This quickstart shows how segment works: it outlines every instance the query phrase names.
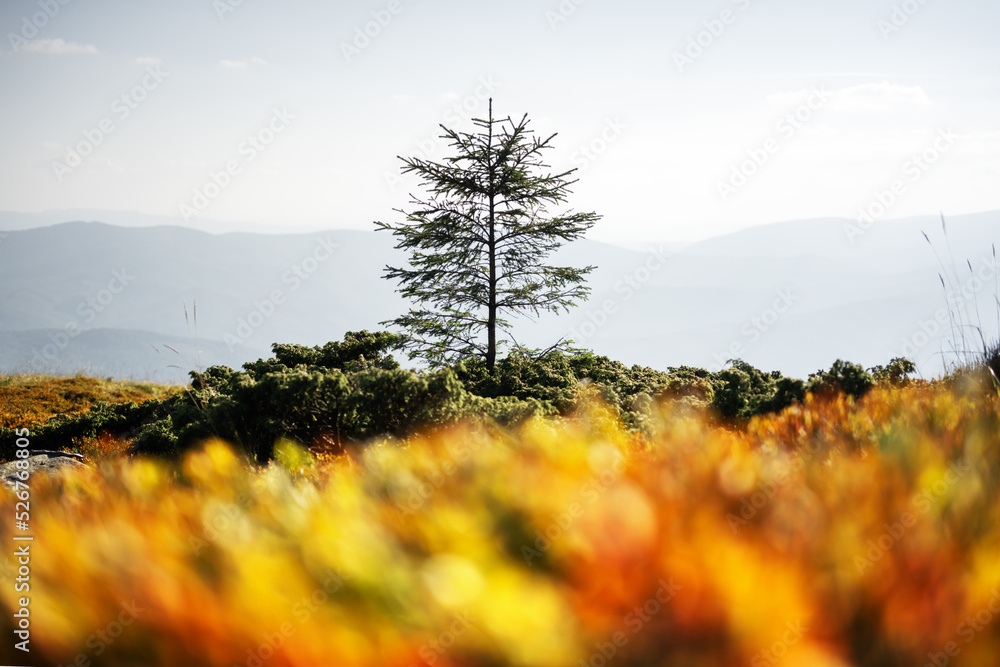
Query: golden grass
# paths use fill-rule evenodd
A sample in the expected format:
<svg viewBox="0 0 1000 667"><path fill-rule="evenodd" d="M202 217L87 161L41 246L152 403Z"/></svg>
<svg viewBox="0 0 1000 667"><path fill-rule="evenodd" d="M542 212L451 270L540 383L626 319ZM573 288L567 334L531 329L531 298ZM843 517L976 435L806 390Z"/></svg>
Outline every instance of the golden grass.
<svg viewBox="0 0 1000 667"><path fill-rule="evenodd" d="M33 428L45 423L51 417L62 414L70 415L87 412L98 401L113 403L141 402L152 399L164 399L184 388L143 382L118 381L80 376L70 377L58 377L42 375L15 375L11 376L0 376L0 428Z"/></svg>
<svg viewBox="0 0 1000 667"><path fill-rule="evenodd" d="M534 420L513 434L460 425L394 443L377 443L353 455L318 459L289 445L278 446L280 465L255 470L219 441L190 453L179 467L139 460L107 462L99 470L32 483L31 656L66 665L81 656L94 664L287 666L622 665L919 665L947 658L950 665L992 665L1000 651L1000 405L996 395L959 395L941 386L876 391L856 405L848 399L813 401L755 421L742 431L711 427L698 416L661 409L650 436L630 435L595 404L573 419ZM21 664L11 650L17 562L4 549L0 660ZM15 531L13 509L0 516L0 540L11 546Z"/></svg>

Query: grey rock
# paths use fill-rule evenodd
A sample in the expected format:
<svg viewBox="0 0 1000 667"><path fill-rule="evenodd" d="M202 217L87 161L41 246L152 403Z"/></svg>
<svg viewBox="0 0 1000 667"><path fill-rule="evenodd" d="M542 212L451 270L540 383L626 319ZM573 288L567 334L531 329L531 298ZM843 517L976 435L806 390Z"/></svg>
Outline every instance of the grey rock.
<svg viewBox="0 0 1000 667"><path fill-rule="evenodd" d="M43 450L34 450L29 458L19 460L28 462L28 484L40 475L56 473L66 469L77 469L90 466L82 455L72 453ZM17 460L0 464L0 481L7 486L13 488L16 481L21 481L18 475Z"/></svg>
<svg viewBox="0 0 1000 667"><path fill-rule="evenodd" d="M46 455L50 458L63 457L69 457L74 458L82 462L86 462L86 457L81 454L69 452L48 450L42 450L34 449L32 451L33 455Z"/></svg>

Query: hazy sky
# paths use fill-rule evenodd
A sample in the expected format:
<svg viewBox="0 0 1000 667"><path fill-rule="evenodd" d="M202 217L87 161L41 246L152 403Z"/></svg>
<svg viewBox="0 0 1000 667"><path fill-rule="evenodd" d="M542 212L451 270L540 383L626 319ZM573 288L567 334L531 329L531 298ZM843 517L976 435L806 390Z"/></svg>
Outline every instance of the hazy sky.
<svg viewBox="0 0 1000 667"><path fill-rule="evenodd" d="M605 215L591 235L599 240L684 240L706 237L751 224L812 217L904 216L942 211L951 214L1000 209L1000 6L992 0L837 0L728 0L669 2L592 0L481 2L414 0L347 2L248 0L5 0L0 6L0 120L0 210L26 211L68 208L96 208L232 220L371 229L373 220L391 218L417 184L410 179L398 182L398 155L447 156L437 124L468 126L468 117L482 115L490 94L499 115L529 114L539 134L559 133L549 158L555 168L581 167L571 206Z"/></svg>

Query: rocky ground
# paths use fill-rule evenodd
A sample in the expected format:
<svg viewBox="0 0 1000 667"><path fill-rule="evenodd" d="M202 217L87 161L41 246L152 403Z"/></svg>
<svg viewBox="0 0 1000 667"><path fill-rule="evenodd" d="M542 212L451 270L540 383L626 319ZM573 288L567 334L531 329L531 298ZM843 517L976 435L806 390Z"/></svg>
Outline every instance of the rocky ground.
<svg viewBox="0 0 1000 667"><path fill-rule="evenodd" d="M82 455L64 452L37 450L29 458L21 460L28 462L28 480L35 479L38 475L49 474L67 469L73 469L89 465ZM0 464L0 480L7 486L13 488L19 479L17 461Z"/></svg>

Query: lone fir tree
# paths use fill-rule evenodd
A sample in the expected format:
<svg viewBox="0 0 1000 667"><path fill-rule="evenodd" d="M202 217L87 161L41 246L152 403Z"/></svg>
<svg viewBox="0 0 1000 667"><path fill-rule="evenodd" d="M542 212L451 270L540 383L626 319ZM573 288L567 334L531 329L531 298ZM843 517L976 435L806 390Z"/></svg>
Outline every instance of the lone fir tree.
<svg viewBox="0 0 1000 667"><path fill-rule="evenodd" d="M569 211L550 217L548 206L564 204L575 180L567 180L577 169L551 174L542 157L556 134L540 140L530 129L527 113L516 123L510 118L494 119L491 99L488 119L472 119L479 131L472 135L441 126L455 153L441 164L418 158L403 158L403 173L415 172L431 195L425 200L411 195L415 211L396 210L407 218L399 224L374 223L379 230L390 230L398 241L396 248L409 250L408 267L386 267L384 278L399 281L398 292L416 303L407 315L386 322L408 331L404 346L412 358L420 356L436 366L470 356L481 356L490 370L494 367L499 346L498 329L509 332L508 316L537 316L543 311L567 310L590 293L583 280L595 267L575 268L544 265L545 257L564 243L580 238L602 216Z"/></svg>

